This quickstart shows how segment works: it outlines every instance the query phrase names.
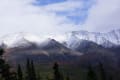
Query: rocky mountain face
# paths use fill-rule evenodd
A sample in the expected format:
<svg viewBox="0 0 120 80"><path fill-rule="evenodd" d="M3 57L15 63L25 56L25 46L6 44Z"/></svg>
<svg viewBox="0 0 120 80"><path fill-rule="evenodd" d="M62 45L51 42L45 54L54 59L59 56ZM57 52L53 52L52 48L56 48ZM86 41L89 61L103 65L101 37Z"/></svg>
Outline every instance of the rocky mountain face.
<svg viewBox="0 0 120 80"><path fill-rule="evenodd" d="M67 36L65 41L66 41L68 47L73 48L79 45L80 43L80 41L87 40L87 41L91 41L98 44L103 46L106 47L111 47L116 45L120 45L120 30L115 30L111 31L107 33L99 33L95 32L81 31L74 31L66 34Z"/></svg>
<svg viewBox="0 0 120 80"><path fill-rule="evenodd" d="M83 42L83 40L88 41L94 42L95 43L99 45L101 45L105 47L110 47L118 45L120 45L120 29L117 30L115 30L105 33L90 32L86 31L74 31L59 35L53 35L45 37L44 36L42 37L37 36L32 34L24 33L20 33L9 35L7 35L1 38L0 40L0 44L2 45L6 45L8 47L13 47L22 46L22 47L29 44L30 43L34 43L39 45L44 42L48 39L53 39L59 42L60 43L65 43L63 44L69 48L73 48L77 47L80 43L81 42Z"/></svg>
<svg viewBox="0 0 120 80"><path fill-rule="evenodd" d="M19 43L22 43L22 45L17 44L17 46L8 47L4 47L6 51L5 50L4 58L9 62L15 64L19 63L23 63L27 61L25 60L29 58L35 61L37 63L46 63L58 61L60 62L73 63L75 61L77 61L78 57L79 57L83 54L77 51L73 50L72 50L68 48L60 43L53 39L47 39L42 42L38 44L34 43L35 42L30 42L24 39L20 41L24 41ZM6 44L2 45L3 46Z"/></svg>
<svg viewBox="0 0 120 80"><path fill-rule="evenodd" d="M20 62L21 63L25 62L27 58L30 58L34 60L39 63L45 63L58 61L66 63L77 63L86 64L91 62L92 63L96 63L100 61L105 63L110 63L110 65L115 65L115 68L120 62L119 52L120 38L120 30L115 30L107 33L101 33L82 31L75 31L59 35L54 36L54 35L46 37L39 37L35 35L26 33L21 33L10 35L5 36L0 39L0 46L4 48L6 52L5 51L4 57L7 61L16 63Z"/></svg>

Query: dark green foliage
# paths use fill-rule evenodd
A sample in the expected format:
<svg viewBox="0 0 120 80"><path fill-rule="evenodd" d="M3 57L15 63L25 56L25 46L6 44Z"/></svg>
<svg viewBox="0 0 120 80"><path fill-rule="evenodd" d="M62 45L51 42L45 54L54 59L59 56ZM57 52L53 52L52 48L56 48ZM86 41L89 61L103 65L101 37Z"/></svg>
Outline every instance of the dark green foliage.
<svg viewBox="0 0 120 80"><path fill-rule="evenodd" d="M31 61L31 69L32 77L31 75L32 80L37 80L36 75L36 71L35 70L33 61Z"/></svg>
<svg viewBox="0 0 120 80"><path fill-rule="evenodd" d="M6 80L12 80L11 77L10 71L9 70L10 68L8 64L3 64L2 70L2 74L1 72L3 78Z"/></svg>
<svg viewBox="0 0 120 80"><path fill-rule="evenodd" d="M113 80L113 77L111 75L109 80Z"/></svg>
<svg viewBox="0 0 120 80"><path fill-rule="evenodd" d="M63 80L63 76L61 74L59 70L59 66L58 63L54 63L53 69L54 71L54 80Z"/></svg>
<svg viewBox="0 0 120 80"><path fill-rule="evenodd" d="M70 80L70 77L68 76L67 75L66 80Z"/></svg>
<svg viewBox="0 0 120 80"><path fill-rule="evenodd" d="M19 80L23 80L23 73L20 65L19 63L17 70L17 79Z"/></svg>
<svg viewBox="0 0 120 80"><path fill-rule="evenodd" d="M3 54L4 52L4 49L0 48L0 58Z"/></svg>
<svg viewBox="0 0 120 80"><path fill-rule="evenodd" d="M94 68L90 65L87 69L85 66L84 70L82 67L74 66L74 69L72 65L65 67L67 66L62 66L61 69L60 70L59 65L58 63L54 63L53 68L53 75L51 75L52 71L51 67L50 69L51 65L47 65L45 64L44 68L40 67L43 65L40 65L39 67L37 65L36 66L32 60L27 59L27 62L24 70L24 67L22 72L22 69L20 65L17 66L17 75L15 71L11 71L11 70L10 66L6 63L2 57L2 56L4 52L4 50L2 49L0 49L0 80L119 80L120 79L116 79L116 75L119 76L119 74L113 75L110 73L111 75L110 77L109 74L106 73L107 71L104 67L102 63L99 63L99 66L94 66ZM61 70L62 68L63 74L61 74ZM69 75L66 76L66 74L69 73ZM106 79L106 75L108 75L107 78L108 79ZM88 69L88 72L85 71ZM63 77L64 74L66 77ZM84 76L82 79L81 76ZM40 68L38 70L37 67ZM39 70L41 68L43 69ZM48 75L47 77L45 76ZM25 69L25 73L24 71ZM111 72L113 72L112 70ZM37 73L36 71L37 70ZM84 71L81 71L82 70ZM78 77L79 76L81 77Z"/></svg>
<svg viewBox="0 0 120 80"><path fill-rule="evenodd" d="M41 76L39 72L37 72L36 77L37 80L42 80Z"/></svg>
<svg viewBox="0 0 120 80"><path fill-rule="evenodd" d="M28 58L26 66L26 79L29 80L37 80L36 75L35 69L34 66L33 61L30 61Z"/></svg>
<svg viewBox="0 0 120 80"><path fill-rule="evenodd" d="M53 80L51 79L50 79L47 75L46 80Z"/></svg>
<svg viewBox="0 0 120 80"><path fill-rule="evenodd" d="M106 80L106 74L102 63L99 63L99 67L101 78L101 80Z"/></svg>
<svg viewBox="0 0 120 80"><path fill-rule="evenodd" d="M96 74L93 70L91 66L88 67L87 80L97 80L97 78Z"/></svg>
<svg viewBox="0 0 120 80"><path fill-rule="evenodd" d="M7 64L5 62L2 57L2 56L4 52L4 50L2 49L0 49L0 73L3 79L6 80L15 80L16 78L15 79L16 76L11 73L10 70L10 66Z"/></svg>
<svg viewBox="0 0 120 80"><path fill-rule="evenodd" d="M17 76L16 72L11 72L11 79L14 80L18 80L17 77Z"/></svg>
<svg viewBox="0 0 120 80"><path fill-rule="evenodd" d="M31 80L31 70L30 65L30 61L31 60L27 59L26 68L26 80Z"/></svg>

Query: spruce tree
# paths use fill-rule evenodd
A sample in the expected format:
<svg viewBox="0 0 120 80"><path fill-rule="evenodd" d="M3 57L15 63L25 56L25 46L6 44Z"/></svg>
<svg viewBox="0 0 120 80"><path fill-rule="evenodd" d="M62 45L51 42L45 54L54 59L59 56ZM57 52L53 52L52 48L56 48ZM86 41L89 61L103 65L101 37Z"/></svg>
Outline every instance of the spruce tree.
<svg viewBox="0 0 120 80"><path fill-rule="evenodd" d="M32 80L31 77L31 72L30 61L31 60L27 59L26 68L26 80Z"/></svg>
<svg viewBox="0 0 120 80"><path fill-rule="evenodd" d="M70 80L70 77L68 76L67 75L66 80Z"/></svg>
<svg viewBox="0 0 120 80"><path fill-rule="evenodd" d="M93 70L91 66L88 67L87 80L97 80L97 78L96 74Z"/></svg>
<svg viewBox="0 0 120 80"><path fill-rule="evenodd" d="M42 78L39 71L38 70L36 76L37 74L36 78L37 76L37 80L42 80Z"/></svg>
<svg viewBox="0 0 120 80"><path fill-rule="evenodd" d="M6 61L3 60L3 56L2 56L4 52L4 49L0 48L0 72L1 76L5 79L3 80L13 80L11 76L10 70L10 66L4 62Z"/></svg>
<svg viewBox="0 0 120 80"><path fill-rule="evenodd" d="M2 73L2 77L6 80L12 80L11 74L9 68L10 70L10 66L9 65L5 63L4 65L3 63Z"/></svg>
<svg viewBox="0 0 120 80"><path fill-rule="evenodd" d="M26 76L27 74L26 79L29 80L37 80L36 76L36 72L34 66L33 61L31 61L28 59L27 58L26 71Z"/></svg>
<svg viewBox="0 0 120 80"><path fill-rule="evenodd" d="M19 80L23 80L23 74L20 64L18 64L17 73L17 79Z"/></svg>
<svg viewBox="0 0 120 80"><path fill-rule="evenodd" d="M5 62L2 57L3 53L4 53L3 49L0 48L0 73L2 76L2 72L4 67Z"/></svg>
<svg viewBox="0 0 120 80"><path fill-rule="evenodd" d="M113 78L114 77L110 76L109 80L113 80Z"/></svg>
<svg viewBox="0 0 120 80"><path fill-rule="evenodd" d="M31 75L32 80L37 80L36 75L36 71L35 70L33 61L32 60L30 66L31 64L31 71L32 77Z"/></svg>
<svg viewBox="0 0 120 80"><path fill-rule="evenodd" d="M101 80L106 80L106 76L104 68L102 63L99 63L99 67L101 78Z"/></svg>
<svg viewBox="0 0 120 80"><path fill-rule="evenodd" d="M54 80L63 80L63 76L61 74L59 70L59 66L58 63L54 63L53 69L54 71Z"/></svg>
<svg viewBox="0 0 120 80"><path fill-rule="evenodd" d="M13 71L12 73L11 71L11 76L12 80L18 80L17 77L17 73Z"/></svg>
<svg viewBox="0 0 120 80"><path fill-rule="evenodd" d="M47 75L46 80L53 80L49 78L50 77L48 76Z"/></svg>
<svg viewBox="0 0 120 80"><path fill-rule="evenodd" d="M5 62L2 57L2 56L4 52L4 51L1 47L0 50L0 72L2 76L5 80L9 80L10 79L9 70L9 66L5 64Z"/></svg>

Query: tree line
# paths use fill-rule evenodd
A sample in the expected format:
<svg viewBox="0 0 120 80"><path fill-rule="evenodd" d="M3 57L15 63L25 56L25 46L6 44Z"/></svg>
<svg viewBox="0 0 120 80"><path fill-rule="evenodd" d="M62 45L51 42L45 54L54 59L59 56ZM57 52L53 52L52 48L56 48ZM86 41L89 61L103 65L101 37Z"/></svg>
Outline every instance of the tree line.
<svg viewBox="0 0 120 80"><path fill-rule="evenodd" d="M19 63L17 66L17 70L12 69L9 65L10 64L7 64L3 58L3 56L4 50L2 49L0 49L0 80L43 80L41 77L41 75L40 75L36 72L35 65L33 61L34 60L27 59L25 69L25 74L24 72L21 65ZM100 62L99 64L99 70L100 78L102 79L98 79L98 77L96 73L91 65L88 66L86 77L86 80L107 80L106 78L106 74L103 66ZM71 80L71 76L67 75L68 76L63 76L63 73L62 75L61 71L59 67L59 65L56 61L53 65L52 69L53 71L53 76L52 78L46 77L46 78L45 80ZM111 77L110 80L113 80ZM80 80L79 78L78 80Z"/></svg>

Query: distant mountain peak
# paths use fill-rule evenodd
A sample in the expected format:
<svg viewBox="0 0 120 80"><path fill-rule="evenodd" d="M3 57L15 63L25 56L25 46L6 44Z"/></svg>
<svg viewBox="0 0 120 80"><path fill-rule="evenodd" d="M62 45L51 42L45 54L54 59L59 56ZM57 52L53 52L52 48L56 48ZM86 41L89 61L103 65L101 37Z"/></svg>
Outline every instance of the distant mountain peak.
<svg viewBox="0 0 120 80"><path fill-rule="evenodd" d="M120 45L120 29L116 30L115 30L108 32L104 33L96 32L80 31L74 31L63 34L56 35L52 35L48 36L47 34L47 37L43 35L42 37L38 36L28 33L23 32L11 34L9 35L7 35L1 38L0 41L1 45L3 45L3 44L7 46L8 47L13 47L25 45L31 45L29 44L34 43L38 45L47 45L49 43L55 43L57 41L61 43L63 43L69 48L73 48L77 46L79 42L79 45L81 41L82 42L84 40L92 41L93 42L106 47L110 47L116 45Z"/></svg>
<svg viewBox="0 0 120 80"><path fill-rule="evenodd" d="M0 43L6 45L8 47L15 47L19 46L28 45L31 43L37 43L37 44L44 41L45 39L46 38L41 38L38 36L37 36L29 33L21 32L19 33L18 33L7 35L3 37L0 39Z"/></svg>
<svg viewBox="0 0 120 80"><path fill-rule="evenodd" d="M73 44L76 44L76 45L74 45L76 48L77 44L78 41L78 43L82 40L86 40L94 42L100 45L102 45L106 47L110 47L116 45L120 45L120 29L116 30L115 30L108 32L104 33L96 32L80 31L73 31L68 34L69 35L67 39L69 39L67 41L68 47L71 47L69 45L72 45L73 46Z"/></svg>

